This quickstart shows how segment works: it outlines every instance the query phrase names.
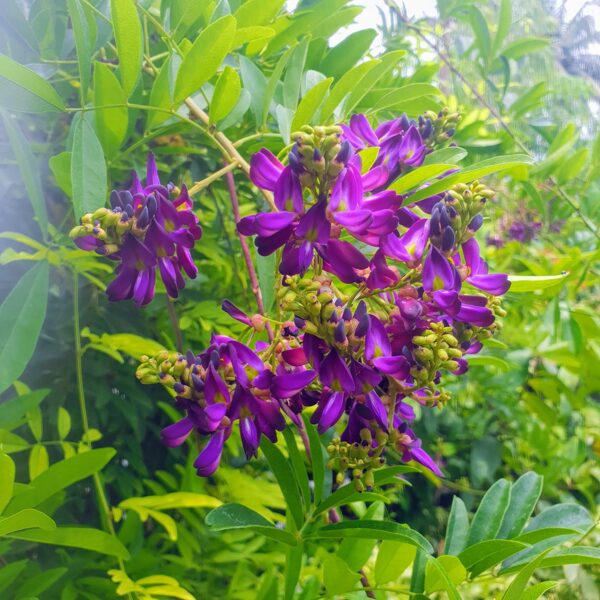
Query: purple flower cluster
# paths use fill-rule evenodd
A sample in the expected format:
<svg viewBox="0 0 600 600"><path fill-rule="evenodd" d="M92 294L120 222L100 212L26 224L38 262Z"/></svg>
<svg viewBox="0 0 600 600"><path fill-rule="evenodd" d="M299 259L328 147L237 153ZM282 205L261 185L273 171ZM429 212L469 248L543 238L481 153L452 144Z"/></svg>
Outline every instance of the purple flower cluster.
<svg viewBox="0 0 600 600"><path fill-rule="evenodd" d="M290 320L278 324L273 339L250 346L217 334L208 349L200 355L163 355L144 359L137 374L144 383L160 382L172 388L186 417L162 431L166 444L179 445L194 430L207 440L195 464L200 475L210 475L218 466L224 443L238 420L242 445L248 458L256 453L262 435L273 441L288 419L301 428L300 413L306 410L322 435L343 421L340 438L329 443L330 466L342 474L350 471L359 483L369 486L370 473L384 462L384 452L404 462L415 460L441 476L435 460L425 451L410 425L417 408L445 404L450 396L440 385L444 373L456 376L466 372L468 355L479 351L483 341L497 330L496 316L504 314L498 299L510 286L506 275L489 273L474 235L483 225L482 209L494 193L479 182L451 186L445 193L415 202L386 188L397 177L421 165L432 146L424 140L433 130L432 120L411 121L404 116L373 128L363 115L354 115L347 126L304 128L294 136L295 142L284 164L265 148L251 158L251 179L257 186L273 192L277 211L244 217L238 225L242 235L254 236L259 254L279 253L278 311ZM231 317L260 332L265 317L247 315L227 300L222 307ZM375 159L363 165L366 148Z"/></svg>
<svg viewBox="0 0 600 600"><path fill-rule="evenodd" d="M111 209L101 208L82 217L81 225L71 230L71 236L81 249L94 251L120 263L115 270L117 276L108 286L106 292L111 301L133 299L139 305L145 305L154 298L157 268L169 296L175 298L185 286L184 272L190 278L196 278L197 270L190 251L203 232L192 209L192 202L184 185L178 193L172 184L165 186L160 182L154 157L151 153L148 158L146 181L143 186L137 174L133 173L133 182L129 190L110 192Z"/></svg>

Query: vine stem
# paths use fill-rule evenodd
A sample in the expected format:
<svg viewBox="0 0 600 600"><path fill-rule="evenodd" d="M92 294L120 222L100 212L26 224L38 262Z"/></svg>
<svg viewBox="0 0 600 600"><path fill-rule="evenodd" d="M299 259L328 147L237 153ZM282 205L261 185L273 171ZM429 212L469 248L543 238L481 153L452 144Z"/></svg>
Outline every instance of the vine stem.
<svg viewBox="0 0 600 600"><path fill-rule="evenodd" d="M486 107L517 146L526 154L530 157L534 157L526 145L520 140L496 107L486 100L485 98L451 61L450 57L445 54L436 43L433 42L426 36L421 28L409 22L402 14L394 0L386 0L386 4L395 11L398 17L405 25L409 29L415 32L418 37L434 52L445 65L470 91L481 104ZM600 234L583 213L575 200L566 192L562 188L554 178L550 177L548 179L555 191L564 201L568 203L586 228L598 239L600 239ZM432 35L439 41L443 41L433 32Z"/></svg>
<svg viewBox="0 0 600 600"><path fill-rule="evenodd" d="M261 315L265 315L265 307L255 267L251 255L249 246L245 236L243 236L236 228L237 235L241 246L244 259L252 287L252 291L255 297L258 310ZM236 225L240 220L241 216L240 214L239 201L233 174L230 169L224 174L230 198L234 218ZM273 340L273 332L270 323L266 322L265 325L270 342Z"/></svg>
<svg viewBox="0 0 600 600"><path fill-rule="evenodd" d="M185 103L191 114L200 120L207 128L207 132L223 150L227 161L229 163L235 160L248 177L250 173L250 165L238 151L232 142L223 133L216 130L210 123L209 115L196 104L191 98L186 98ZM259 188L263 196L273 211L278 210L274 202L273 194L266 190Z"/></svg>
<svg viewBox="0 0 600 600"><path fill-rule="evenodd" d="M83 354L81 340L81 333L79 313L79 283L77 271L73 271L73 319L74 325L75 359L76 374L78 397L85 443L90 450L92 447L92 443L89 439L89 423L87 411L83 378L82 359ZM104 528L114 538L118 540L111 516L111 511L101 478L100 474L96 472L93 476L94 485L98 499L100 511L100 519ZM125 567L122 557L117 557L118 564L121 571L125 572ZM127 597L131 598L130 593Z"/></svg>
<svg viewBox="0 0 600 600"><path fill-rule="evenodd" d="M177 314L173 300L166 294L166 299L167 309L176 340L176 347L179 353L183 353L183 337L181 329L179 323Z"/></svg>
<svg viewBox="0 0 600 600"><path fill-rule="evenodd" d="M197 182L191 187L189 188L188 193L193 196L196 193L209 186L213 182L219 179L227 173L233 170L239 166L237 160L234 160L221 169L213 173L209 176Z"/></svg>

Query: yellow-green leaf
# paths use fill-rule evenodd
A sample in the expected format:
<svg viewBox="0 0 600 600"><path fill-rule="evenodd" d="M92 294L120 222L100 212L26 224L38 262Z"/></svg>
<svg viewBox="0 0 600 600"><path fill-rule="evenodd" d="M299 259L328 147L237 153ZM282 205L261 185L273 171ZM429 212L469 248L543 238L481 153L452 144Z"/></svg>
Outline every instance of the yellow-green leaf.
<svg viewBox="0 0 600 600"><path fill-rule="evenodd" d="M46 447L40 444L36 444L31 449L29 460L29 476L32 481L49 468L49 459Z"/></svg>
<svg viewBox="0 0 600 600"><path fill-rule="evenodd" d="M226 66L217 81L211 101L209 114L212 123L217 122L227 116L233 109L237 102L241 93L241 82L237 71L231 67Z"/></svg>
<svg viewBox="0 0 600 600"><path fill-rule="evenodd" d="M300 127L309 123L323 102L333 81L333 78L327 78L318 83L305 93L299 104L291 124L291 131L297 131Z"/></svg>
<svg viewBox="0 0 600 600"><path fill-rule="evenodd" d="M120 76L124 92L127 98L131 95L136 85L141 72L142 50L142 30L135 4L133 0L111 0L111 16L119 61Z"/></svg>
<svg viewBox="0 0 600 600"><path fill-rule="evenodd" d="M0 516L12 496L14 484L15 472L15 465L13 460L8 455L3 452L0 452Z"/></svg>

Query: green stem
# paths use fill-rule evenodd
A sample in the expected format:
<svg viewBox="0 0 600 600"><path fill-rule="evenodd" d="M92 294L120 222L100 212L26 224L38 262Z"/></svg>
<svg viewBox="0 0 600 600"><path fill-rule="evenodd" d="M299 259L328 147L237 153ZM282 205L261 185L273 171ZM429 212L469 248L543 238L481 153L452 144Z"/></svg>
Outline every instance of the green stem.
<svg viewBox="0 0 600 600"><path fill-rule="evenodd" d="M167 295L166 297L167 303L167 309L176 339L176 346L177 350L181 353L183 352L183 337L181 329L179 323L177 314L173 300Z"/></svg>
<svg viewBox="0 0 600 600"><path fill-rule="evenodd" d="M89 440L89 422L88 418L83 379L81 331L79 313L79 285L77 272L73 270L73 312L76 374L78 397L85 443L91 450L92 444ZM93 478L95 487L99 503L101 521L104 528L113 538L118 539L111 517L111 510L106 495L101 478L100 473L94 473ZM118 564L120 569L125 572L124 561L118 557Z"/></svg>

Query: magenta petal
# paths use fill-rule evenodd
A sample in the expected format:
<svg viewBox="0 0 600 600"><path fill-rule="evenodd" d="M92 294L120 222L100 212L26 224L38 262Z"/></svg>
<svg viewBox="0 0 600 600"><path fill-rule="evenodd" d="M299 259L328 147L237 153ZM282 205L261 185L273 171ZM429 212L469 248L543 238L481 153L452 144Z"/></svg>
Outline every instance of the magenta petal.
<svg viewBox="0 0 600 600"><path fill-rule="evenodd" d="M365 192L371 191L382 186L387 182L389 175L387 168L382 165L372 168L362 176L362 185Z"/></svg>
<svg viewBox="0 0 600 600"><path fill-rule="evenodd" d="M148 154L147 162L146 187L156 185L160 185L160 180L157 169L155 158L152 152Z"/></svg>
<svg viewBox="0 0 600 600"><path fill-rule="evenodd" d="M225 440L225 431L221 430L214 433L209 440L194 462L194 466L197 470L197 475L205 477L212 475L215 472L219 465Z"/></svg>
<svg viewBox="0 0 600 600"><path fill-rule="evenodd" d="M245 454L248 460L251 456L256 456L259 443L259 433L253 420L249 417L242 417L239 422L240 434Z"/></svg>
<svg viewBox="0 0 600 600"><path fill-rule="evenodd" d="M378 146L379 141L368 120L364 114L359 113L351 116L350 121L350 127L352 131L366 142L369 146Z"/></svg>
<svg viewBox="0 0 600 600"><path fill-rule="evenodd" d="M486 274L482 275L472 275L467 278L468 283L481 290L497 296L506 293L510 287L510 282L506 274Z"/></svg>
<svg viewBox="0 0 600 600"><path fill-rule="evenodd" d="M336 350L332 349L320 365L319 370L320 379L323 384L337 391L353 392L355 388L354 380L350 371L344 360L340 357Z"/></svg>
<svg viewBox="0 0 600 600"><path fill-rule="evenodd" d="M280 399L290 398L301 391L315 379L317 374L314 370L306 370L293 373L278 375L273 378L271 387L271 391L274 397Z"/></svg>
<svg viewBox="0 0 600 600"><path fill-rule="evenodd" d="M250 162L250 177L252 181L256 186L273 192L278 179L284 167L278 159L268 150L264 148L252 156Z"/></svg>
<svg viewBox="0 0 600 600"><path fill-rule="evenodd" d="M352 232L361 233L365 232L372 220L372 215L370 211L366 210L351 210L343 212L338 212L334 213L334 218L336 222Z"/></svg>
<svg viewBox="0 0 600 600"><path fill-rule="evenodd" d="M276 183L274 190L274 200L278 209L282 211L293 211L299 214L303 212L303 200L302 187L298 178L290 166L286 166L283 170Z"/></svg>
<svg viewBox="0 0 600 600"><path fill-rule="evenodd" d="M342 415L345 407L345 394L342 392L334 392L326 398L321 409L318 422L318 432L322 434L338 422Z"/></svg>
<svg viewBox="0 0 600 600"><path fill-rule="evenodd" d="M170 447L177 447L184 443L194 426L192 420L188 417L186 417L177 422L164 428L161 432L161 439L164 444Z"/></svg>
<svg viewBox="0 0 600 600"><path fill-rule="evenodd" d="M302 347L298 347L300 348L295 348L286 350L281 353L283 358L285 362L292 366L302 366L307 364L308 360Z"/></svg>
<svg viewBox="0 0 600 600"><path fill-rule="evenodd" d="M375 419L386 432L388 429L387 421L388 417L386 409L379 395L373 390L366 395L366 401L365 403L373 415Z"/></svg>
<svg viewBox="0 0 600 600"><path fill-rule="evenodd" d="M434 461L425 451L420 448L412 448L410 452L412 458L427 468L440 477L444 477L442 472Z"/></svg>
<svg viewBox="0 0 600 600"><path fill-rule="evenodd" d="M365 343L365 357L369 360L383 356L389 356L391 353L391 348L388 336L384 326L378 318L373 315L369 315L369 327L366 334Z"/></svg>
<svg viewBox="0 0 600 600"><path fill-rule="evenodd" d="M222 310L228 314L233 318L249 326L252 326L252 322L248 316L230 301L226 299L222 302L221 306Z"/></svg>

